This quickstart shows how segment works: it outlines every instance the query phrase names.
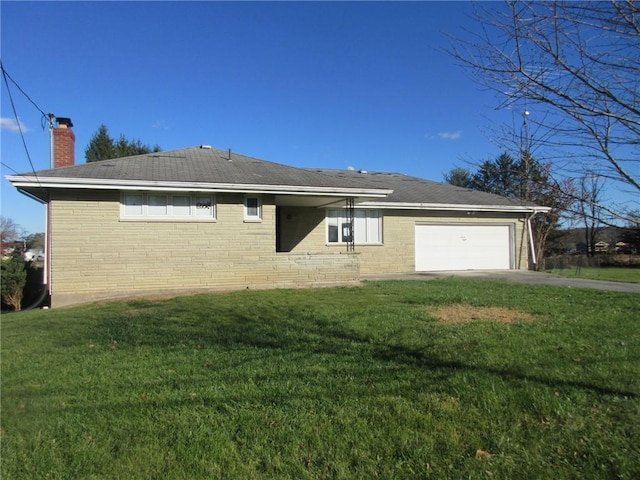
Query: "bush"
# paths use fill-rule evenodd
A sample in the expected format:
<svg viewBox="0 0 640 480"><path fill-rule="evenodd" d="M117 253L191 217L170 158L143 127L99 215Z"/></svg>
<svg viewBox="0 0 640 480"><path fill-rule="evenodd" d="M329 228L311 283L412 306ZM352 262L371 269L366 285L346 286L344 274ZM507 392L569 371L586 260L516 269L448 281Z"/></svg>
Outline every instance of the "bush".
<svg viewBox="0 0 640 480"><path fill-rule="evenodd" d="M23 296L23 292L27 279L27 274L24 261L18 257L11 257L2 261L1 266L1 293L2 301L11 307L16 311L20 311Z"/></svg>

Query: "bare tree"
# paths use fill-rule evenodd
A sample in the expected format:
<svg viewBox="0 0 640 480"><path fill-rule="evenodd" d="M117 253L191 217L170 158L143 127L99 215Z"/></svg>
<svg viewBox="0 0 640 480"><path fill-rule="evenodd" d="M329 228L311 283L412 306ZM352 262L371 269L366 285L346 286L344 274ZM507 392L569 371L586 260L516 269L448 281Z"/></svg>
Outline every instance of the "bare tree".
<svg viewBox="0 0 640 480"><path fill-rule="evenodd" d="M2 255L5 255L5 250L13 246L12 244L18 240L21 235L22 230L21 227L10 218L2 216L0 216L0 247L2 251Z"/></svg>
<svg viewBox="0 0 640 480"><path fill-rule="evenodd" d="M591 2L538 2L510 1L504 4L482 3L475 9L481 28L480 32L464 40L456 39L450 53L465 66L488 87L499 93L501 108L530 109L541 113L530 120L542 141L546 159L553 160L556 170L560 168L576 177L596 176L634 194L640 190L640 8L633 0ZM620 206L614 208L608 207L609 214L628 220L627 212L635 207Z"/></svg>
<svg viewBox="0 0 640 480"><path fill-rule="evenodd" d="M621 240L624 242L628 243L630 248L632 252L640 253L640 211L630 213L630 219L625 227L622 231Z"/></svg>
<svg viewBox="0 0 640 480"><path fill-rule="evenodd" d="M450 179L455 180L462 175L467 180L464 186L472 189L501 195L528 203L551 207L551 210L543 215L534 216L531 221L532 233L535 239L536 251L530 252L533 268L540 269L546 252L548 238L557 227L563 213L569 210L574 201L574 190L573 183L569 178L560 183L552 177L550 164L542 164L530 155L528 151L524 151L517 159L507 153L503 153L493 160L485 160L474 172L456 167L444 178L447 182L455 185Z"/></svg>
<svg viewBox="0 0 640 480"><path fill-rule="evenodd" d="M586 176L581 179L580 186L579 201L576 202L577 206L577 215L582 221L585 227L585 243L587 247L587 255L594 256L596 251L595 247L598 240L598 236L603 227L602 216L602 209L598 206L600 205L604 186L601 178L592 174L591 176Z"/></svg>

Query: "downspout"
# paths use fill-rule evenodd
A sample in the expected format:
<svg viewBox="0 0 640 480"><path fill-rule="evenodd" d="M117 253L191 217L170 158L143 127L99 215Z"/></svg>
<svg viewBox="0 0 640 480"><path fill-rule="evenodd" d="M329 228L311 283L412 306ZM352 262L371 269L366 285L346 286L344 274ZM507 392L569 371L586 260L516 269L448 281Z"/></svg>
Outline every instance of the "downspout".
<svg viewBox="0 0 640 480"><path fill-rule="evenodd" d="M45 211L45 250L43 272L43 286L48 295L48 305L50 308L51 294L51 286L50 282L51 272L51 230L50 226L51 218L51 213L50 209L51 201L51 194L48 190ZM53 113L49 113L50 153L50 167L51 169L55 168L54 136L53 133L55 115Z"/></svg>
<svg viewBox="0 0 640 480"><path fill-rule="evenodd" d="M540 213L534 209L531 215L527 219L527 225L528 233L530 244L531 256L533 264L537 266L537 261L535 245L533 235L531 221L535 215Z"/></svg>
<svg viewBox="0 0 640 480"><path fill-rule="evenodd" d="M51 195L48 191L47 196L46 210L45 217L45 250L43 272L43 285L48 295L47 305L51 308L51 207Z"/></svg>

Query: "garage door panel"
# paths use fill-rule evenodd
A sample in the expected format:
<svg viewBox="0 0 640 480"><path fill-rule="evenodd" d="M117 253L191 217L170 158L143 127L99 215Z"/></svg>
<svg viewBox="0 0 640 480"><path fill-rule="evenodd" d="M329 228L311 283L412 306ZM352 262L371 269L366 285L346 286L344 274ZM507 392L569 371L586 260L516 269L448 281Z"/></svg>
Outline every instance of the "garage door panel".
<svg viewBox="0 0 640 480"><path fill-rule="evenodd" d="M509 225L415 225L415 249L416 271L461 270L486 269L511 269L511 230Z"/></svg>

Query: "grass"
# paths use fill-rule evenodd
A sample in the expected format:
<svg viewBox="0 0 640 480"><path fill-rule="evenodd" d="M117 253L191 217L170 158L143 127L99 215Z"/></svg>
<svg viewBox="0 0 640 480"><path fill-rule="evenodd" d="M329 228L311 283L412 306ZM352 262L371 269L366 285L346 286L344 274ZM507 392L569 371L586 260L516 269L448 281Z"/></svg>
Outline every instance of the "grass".
<svg viewBox="0 0 640 480"><path fill-rule="evenodd" d="M548 270L549 272L555 274L567 277L573 277L589 279L601 280L619 282L640 283L640 268L624 267L572 267L572 268Z"/></svg>
<svg viewBox="0 0 640 480"><path fill-rule="evenodd" d="M640 306L638 294L620 293L453 278L420 282L368 282L361 288L249 291L158 300L141 300L7 315L2 317L2 478L95 479L201 478L366 479L466 478L481 479L547 478L566 479L640 478ZM449 307L459 318L438 320L438 312Z"/></svg>

